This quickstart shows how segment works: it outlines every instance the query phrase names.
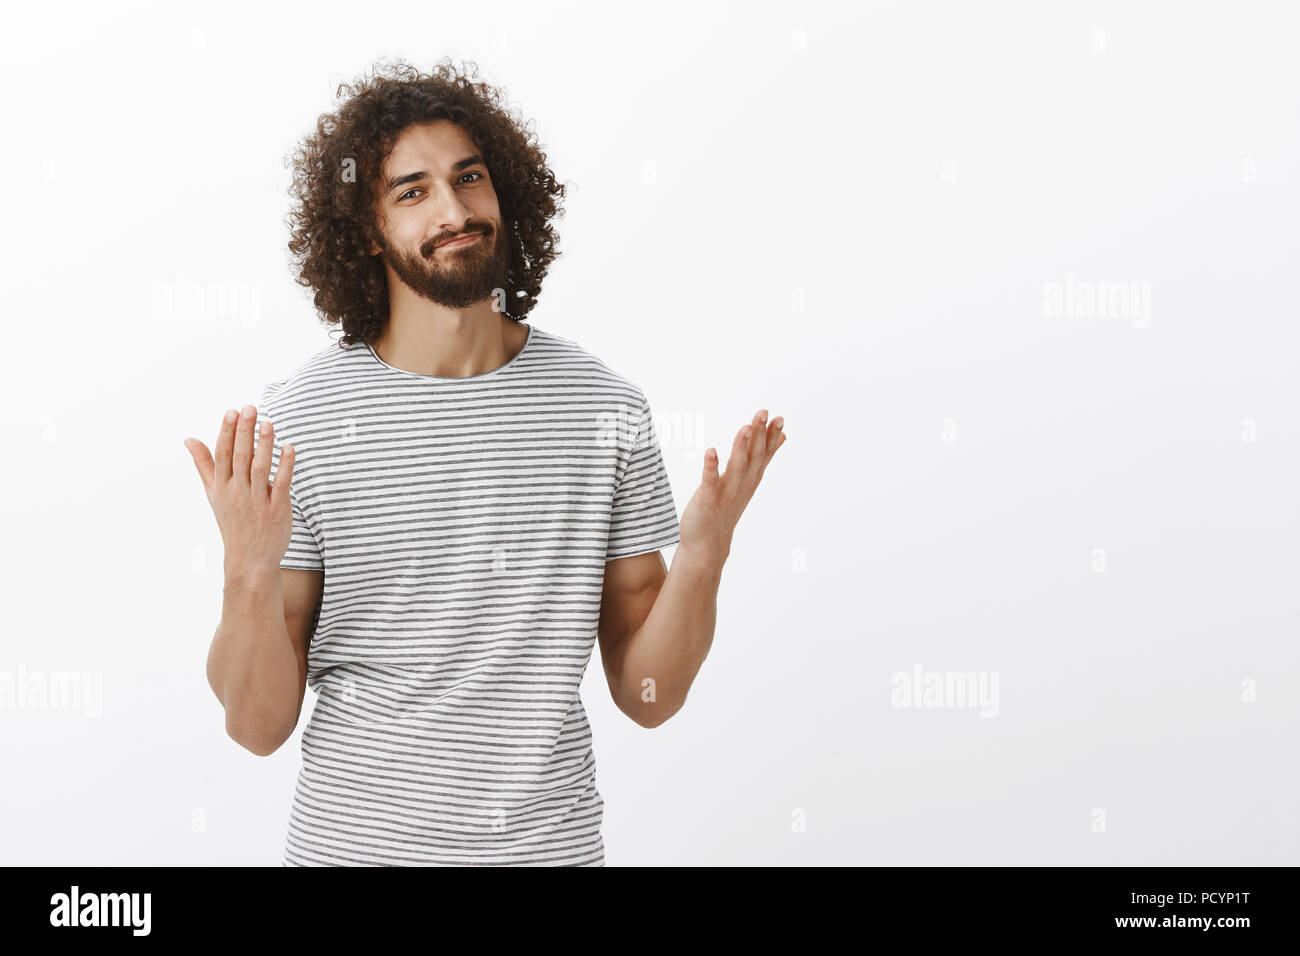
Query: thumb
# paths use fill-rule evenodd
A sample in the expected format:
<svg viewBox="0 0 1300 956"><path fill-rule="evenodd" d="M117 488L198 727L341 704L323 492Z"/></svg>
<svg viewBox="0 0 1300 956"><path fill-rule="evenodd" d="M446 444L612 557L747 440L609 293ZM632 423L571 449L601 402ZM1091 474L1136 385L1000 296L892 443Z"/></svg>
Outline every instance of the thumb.
<svg viewBox="0 0 1300 956"><path fill-rule="evenodd" d="M702 478L702 482L704 486L711 488L720 480L718 467L719 461L716 451L713 447L709 447L704 456Z"/></svg>
<svg viewBox="0 0 1300 956"><path fill-rule="evenodd" d="M184 441L184 445L190 453L196 468L205 486L205 490L211 486L215 472L215 463L206 445L197 439L187 437Z"/></svg>

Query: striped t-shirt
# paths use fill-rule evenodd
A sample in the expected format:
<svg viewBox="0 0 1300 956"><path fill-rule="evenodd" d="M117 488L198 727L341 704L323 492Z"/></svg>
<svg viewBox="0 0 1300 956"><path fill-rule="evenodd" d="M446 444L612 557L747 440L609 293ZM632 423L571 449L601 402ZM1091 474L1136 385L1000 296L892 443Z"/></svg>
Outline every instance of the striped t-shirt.
<svg viewBox="0 0 1300 956"><path fill-rule="evenodd" d="M318 698L302 736L302 763L291 805L283 865L604 865L603 800L596 787L592 735L578 690L596 641L605 562L669 547L679 542L678 516L647 399L641 389L571 340L531 326L523 350L496 370L463 378L436 377L389 367L367 344L344 348L337 342L315 354L290 377L266 386L258 413L274 422L273 475L282 443L293 443L292 534L281 568L324 569L323 599L308 653L308 681Z"/></svg>

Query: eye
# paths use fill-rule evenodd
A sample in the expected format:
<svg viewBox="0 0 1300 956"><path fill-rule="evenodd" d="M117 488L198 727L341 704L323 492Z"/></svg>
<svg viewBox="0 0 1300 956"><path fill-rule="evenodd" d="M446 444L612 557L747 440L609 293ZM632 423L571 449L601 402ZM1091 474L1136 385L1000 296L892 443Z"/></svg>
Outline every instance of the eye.
<svg viewBox="0 0 1300 956"><path fill-rule="evenodd" d="M418 188L413 188L399 196L396 201L401 202L416 193L423 192ZM467 177L472 176L483 179L485 174L478 172L467 172L460 178L460 182L464 182ZM474 182L479 181L476 179Z"/></svg>

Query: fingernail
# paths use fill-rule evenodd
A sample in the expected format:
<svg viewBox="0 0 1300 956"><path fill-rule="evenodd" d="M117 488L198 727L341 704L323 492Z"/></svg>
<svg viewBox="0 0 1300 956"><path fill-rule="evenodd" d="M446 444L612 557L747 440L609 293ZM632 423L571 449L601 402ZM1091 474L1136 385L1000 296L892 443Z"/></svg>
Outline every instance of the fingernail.
<svg viewBox="0 0 1300 956"><path fill-rule="evenodd" d="M232 424L238 419L238 414L233 408L225 414L225 422L228 424Z"/></svg>
<svg viewBox="0 0 1300 956"><path fill-rule="evenodd" d="M269 435L270 431L270 423L265 421L261 423L260 429L260 433L263 437Z"/></svg>
<svg viewBox="0 0 1300 956"><path fill-rule="evenodd" d="M783 417L779 417L775 419L774 418L773 423L774 427L779 430L783 425Z"/></svg>
<svg viewBox="0 0 1300 956"><path fill-rule="evenodd" d="M766 410L762 410L759 419L761 424L767 422L768 413Z"/></svg>
<svg viewBox="0 0 1300 956"><path fill-rule="evenodd" d="M255 408L251 405L245 405L242 410L242 416L246 419L253 419L255 412Z"/></svg>

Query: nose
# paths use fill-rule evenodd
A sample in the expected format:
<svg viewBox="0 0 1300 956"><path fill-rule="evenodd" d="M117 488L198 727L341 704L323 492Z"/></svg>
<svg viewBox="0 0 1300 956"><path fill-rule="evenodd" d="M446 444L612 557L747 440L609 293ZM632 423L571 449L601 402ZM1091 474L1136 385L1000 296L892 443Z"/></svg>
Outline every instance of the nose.
<svg viewBox="0 0 1300 956"><path fill-rule="evenodd" d="M463 233L471 213L469 209L449 186L444 184L436 195L436 200L432 205L435 218L435 226L441 231L451 235Z"/></svg>

